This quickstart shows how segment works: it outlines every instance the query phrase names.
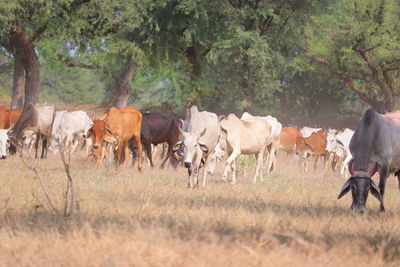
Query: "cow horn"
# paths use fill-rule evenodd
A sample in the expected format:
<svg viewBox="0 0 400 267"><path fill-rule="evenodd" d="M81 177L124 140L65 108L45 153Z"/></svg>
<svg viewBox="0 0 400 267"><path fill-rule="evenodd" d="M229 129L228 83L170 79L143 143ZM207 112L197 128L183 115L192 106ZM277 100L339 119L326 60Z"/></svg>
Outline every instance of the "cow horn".
<svg viewBox="0 0 400 267"><path fill-rule="evenodd" d="M184 137L185 135L185 133L182 129L180 125L179 124L178 128L180 132Z"/></svg>
<svg viewBox="0 0 400 267"><path fill-rule="evenodd" d="M373 196L382 203L383 200L381 195L379 191L379 189L372 179L371 180L371 186L370 190Z"/></svg>
<svg viewBox="0 0 400 267"><path fill-rule="evenodd" d="M350 189L351 179L350 177L345 184L343 186L338 196L338 199L342 198L345 194L349 192Z"/></svg>
<svg viewBox="0 0 400 267"><path fill-rule="evenodd" d="M199 138L203 136L206 132L207 129L205 127L204 130L199 134Z"/></svg>

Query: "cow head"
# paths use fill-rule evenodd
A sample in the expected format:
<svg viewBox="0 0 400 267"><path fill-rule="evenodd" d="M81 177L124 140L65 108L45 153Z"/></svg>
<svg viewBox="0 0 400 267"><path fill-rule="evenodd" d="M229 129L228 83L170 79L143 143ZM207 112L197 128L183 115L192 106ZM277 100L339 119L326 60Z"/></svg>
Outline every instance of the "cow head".
<svg viewBox="0 0 400 267"><path fill-rule="evenodd" d="M3 129L0 129L0 159L6 159L7 155L7 151L10 145L10 139L7 133L7 130Z"/></svg>
<svg viewBox="0 0 400 267"><path fill-rule="evenodd" d="M337 139L335 133L331 132L330 131L327 135L326 139L327 143L325 150L327 152L335 152L337 149Z"/></svg>
<svg viewBox="0 0 400 267"><path fill-rule="evenodd" d="M103 142L106 132L105 122L102 120L95 120L94 119L92 128L90 128L87 135L88 137L92 137L93 141L93 155L100 155L101 151L102 142Z"/></svg>
<svg viewBox="0 0 400 267"><path fill-rule="evenodd" d="M369 192L383 204L383 200L378 188L374 182L371 178L378 169L378 165L370 165L367 171L352 171L352 162L350 162L349 167L350 172L352 176L343 186L338 196L338 199L342 198L343 196L351 190L352 196L353 201L352 202L351 209L358 212L362 214L365 212L365 207L367 199Z"/></svg>
<svg viewBox="0 0 400 267"><path fill-rule="evenodd" d="M205 153L208 153L208 148L203 144L199 143L199 139L206 133L206 129L203 130L200 134L185 132L179 127L179 130L182 135L183 139L175 145L173 151L178 153L184 157L184 163L186 168L190 168L197 153L201 151Z"/></svg>

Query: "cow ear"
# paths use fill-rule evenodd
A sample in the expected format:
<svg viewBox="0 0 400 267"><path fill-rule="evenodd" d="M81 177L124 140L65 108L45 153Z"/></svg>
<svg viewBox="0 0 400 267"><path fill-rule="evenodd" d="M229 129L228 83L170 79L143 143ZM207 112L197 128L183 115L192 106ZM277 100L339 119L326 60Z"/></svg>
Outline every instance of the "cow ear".
<svg viewBox="0 0 400 267"><path fill-rule="evenodd" d="M182 144L181 140L180 142L177 142L173 148L173 151L176 152L181 148Z"/></svg>
<svg viewBox="0 0 400 267"><path fill-rule="evenodd" d="M200 149L205 153L208 153L208 149L206 145L200 144L199 145Z"/></svg>
<svg viewBox="0 0 400 267"><path fill-rule="evenodd" d="M373 196L382 203L382 197L379 191L379 189L372 179L371 180L371 186L370 190Z"/></svg>
<svg viewBox="0 0 400 267"><path fill-rule="evenodd" d="M338 199L342 198L345 194L349 192L350 188L351 181L351 177L343 186L338 196Z"/></svg>
<svg viewBox="0 0 400 267"><path fill-rule="evenodd" d="M94 134L93 129L94 128L90 128L87 133L86 136L88 138L92 136Z"/></svg>
<svg viewBox="0 0 400 267"><path fill-rule="evenodd" d="M181 136L185 137L185 133L182 129L180 125L178 126L179 132L183 135Z"/></svg>
<svg viewBox="0 0 400 267"><path fill-rule="evenodd" d="M204 130L199 134L199 138L203 136L206 132L207 129L205 127Z"/></svg>

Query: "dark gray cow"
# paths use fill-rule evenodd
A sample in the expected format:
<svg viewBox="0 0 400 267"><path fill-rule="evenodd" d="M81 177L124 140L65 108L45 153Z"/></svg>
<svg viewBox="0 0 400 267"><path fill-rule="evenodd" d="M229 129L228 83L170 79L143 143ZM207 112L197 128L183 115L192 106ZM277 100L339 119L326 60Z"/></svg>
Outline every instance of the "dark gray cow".
<svg viewBox="0 0 400 267"><path fill-rule="evenodd" d="M369 191L380 201L380 210L385 211L384 202L385 183L389 173L395 172L400 182L399 170L400 168L400 111L388 113L381 115L372 110L367 110L363 115L357 128L350 142L350 151L353 157L349 164L349 170L351 174L351 178L344 184L338 197L339 199L351 190L353 202L350 209L363 213L365 210L365 206ZM378 170L380 175L379 184L379 189L371 178Z"/></svg>

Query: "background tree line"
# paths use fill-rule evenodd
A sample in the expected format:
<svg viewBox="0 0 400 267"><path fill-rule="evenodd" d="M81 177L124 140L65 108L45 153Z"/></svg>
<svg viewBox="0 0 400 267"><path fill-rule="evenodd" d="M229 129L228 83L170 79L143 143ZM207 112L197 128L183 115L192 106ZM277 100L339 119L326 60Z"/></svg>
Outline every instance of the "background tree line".
<svg viewBox="0 0 400 267"><path fill-rule="evenodd" d="M11 107L16 108L39 100L65 103L76 102L92 104L106 103L120 107L130 104L140 109L163 110L183 114L187 103L195 103L203 108L221 113L250 111L255 114L273 114L286 124L292 123L327 126L344 126L346 121L353 119L367 106L381 112L397 109L400 96L400 19L400 3L395 0L321 0L121 0L60 0L56 1L34 0L0 0L0 69L1 93L12 95Z"/></svg>

